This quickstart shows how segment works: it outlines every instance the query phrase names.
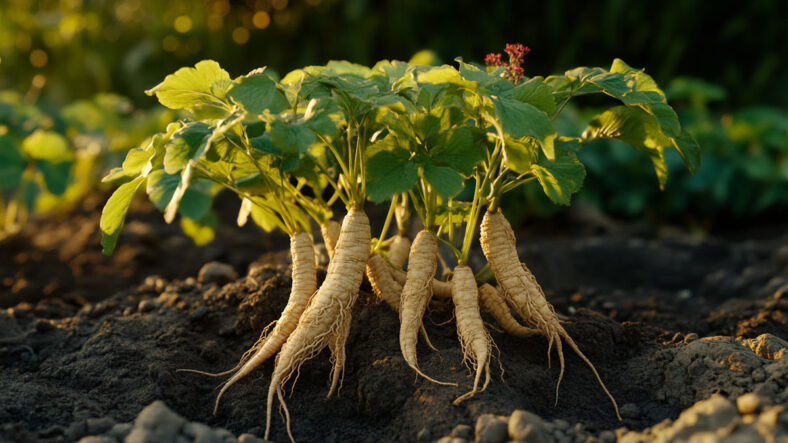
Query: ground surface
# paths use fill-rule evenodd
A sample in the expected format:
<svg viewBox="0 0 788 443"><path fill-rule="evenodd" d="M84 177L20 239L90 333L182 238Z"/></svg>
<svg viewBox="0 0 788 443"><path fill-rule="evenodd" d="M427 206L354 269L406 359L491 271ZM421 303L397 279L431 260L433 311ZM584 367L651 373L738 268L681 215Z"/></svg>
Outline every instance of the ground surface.
<svg viewBox="0 0 788 443"><path fill-rule="evenodd" d="M471 425L483 413L507 415L520 408L548 420L579 424L591 435L623 427L638 431L675 417L695 403L719 393L732 399L751 391L775 404L788 404L788 351L780 351L788 337L788 232L701 238L677 231L667 233L585 217L568 218L559 229L534 226L519 235L520 255L529 265L558 311L569 317L566 329L594 364L621 407L623 422L616 421L611 405L586 365L568 350L566 373L556 407L554 390L559 371L554 353L549 370L546 340L539 338L522 339L491 332L501 354L488 389L456 408L450 402L469 389L472 380L464 365L453 322L440 326L451 314L435 305L425 325L439 353L418 345L421 370L437 379L459 383L459 388L438 386L415 376L399 355L397 314L371 299L366 286L354 311L344 383L339 397L326 400L330 367L327 350L305 364L288 400L296 439L303 441L409 441L438 439L459 424ZM132 421L141 409L158 398L186 419L228 429L233 433L263 434L269 363L227 391L216 418L210 414L220 380L174 372L180 367L219 372L230 368L284 307L290 284L286 253L276 252L282 240L265 240L253 231L222 230L217 244L198 250L143 204L132 215L117 254L108 260L98 253L97 214L89 205L76 218L37 222L11 243L0 246L0 395L0 440L70 441L87 434L73 423L106 416L119 423ZM195 280L201 265L210 259L229 263L241 277L201 284ZM277 414L273 423L273 440L286 441L285 426Z"/></svg>

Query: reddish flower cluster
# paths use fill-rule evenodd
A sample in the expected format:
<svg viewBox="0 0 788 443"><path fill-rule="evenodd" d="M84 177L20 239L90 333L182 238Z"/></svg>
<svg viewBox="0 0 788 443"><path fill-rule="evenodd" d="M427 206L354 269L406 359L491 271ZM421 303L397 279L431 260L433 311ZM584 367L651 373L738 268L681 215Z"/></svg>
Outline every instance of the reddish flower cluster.
<svg viewBox="0 0 788 443"><path fill-rule="evenodd" d="M504 77L509 79L515 84L519 82L524 75L524 68L522 67L524 56L530 52L530 48L519 43L514 44L506 44L504 51L509 57L508 62L504 62L500 53L493 53L487 54L484 61L487 66L492 66L496 67L501 66L507 68L503 75Z"/></svg>

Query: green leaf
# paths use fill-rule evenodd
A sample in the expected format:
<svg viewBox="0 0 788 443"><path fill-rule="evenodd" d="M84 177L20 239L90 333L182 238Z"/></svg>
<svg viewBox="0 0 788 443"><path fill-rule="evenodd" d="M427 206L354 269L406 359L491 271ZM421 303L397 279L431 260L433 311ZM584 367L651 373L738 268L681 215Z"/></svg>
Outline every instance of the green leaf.
<svg viewBox="0 0 788 443"><path fill-rule="evenodd" d="M270 136L270 140L274 147L285 155L290 156L296 156L301 155L307 152L311 144L315 142L316 138L314 133L309 128L302 124L287 124L279 120L275 120L271 125Z"/></svg>
<svg viewBox="0 0 788 443"><path fill-rule="evenodd" d="M177 174L169 174L162 170L156 170L149 173L146 191L150 200L158 210L163 211L167 206L180 182L180 176Z"/></svg>
<svg viewBox="0 0 788 443"><path fill-rule="evenodd" d="M648 154L652 162L660 184L660 188L664 188L667 180L667 167L664 156L664 148L672 145L672 141L663 134L656 118L639 107L616 106L594 117L584 133L584 137L607 138L612 138L620 140Z"/></svg>
<svg viewBox="0 0 788 443"><path fill-rule="evenodd" d="M429 162L424 165L424 177L431 186L437 191L439 195L445 199L453 197L460 193L463 189L464 181L461 175L452 168L444 166L438 166Z"/></svg>
<svg viewBox="0 0 788 443"><path fill-rule="evenodd" d="M100 221L100 228L102 232L101 244L103 249L103 254L110 255L114 251L117 241L119 235L131 202L136 192L145 179L145 177L139 177L118 187L109 199L103 209Z"/></svg>
<svg viewBox="0 0 788 443"><path fill-rule="evenodd" d="M23 151L32 159L53 162L59 162L73 160L74 154L69 148L67 140L61 135L51 131L47 131L39 129L29 136L25 138L22 144Z"/></svg>
<svg viewBox="0 0 788 443"><path fill-rule="evenodd" d="M476 164L484 158L485 154L483 147L479 145L476 141L473 130L466 127L461 127L451 132L450 136L446 142L439 145L430 150L429 154L432 161L437 164L448 166L466 176L472 174Z"/></svg>
<svg viewBox="0 0 788 443"><path fill-rule="evenodd" d="M473 90L477 88L478 84L473 81L469 81L463 78L458 71L454 67L447 65L436 67L422 68L417 75L417 81L420 83L425 83L441 85L450 84Z"/></svg>
<svg viewBox="0 0 788 443"><path fill-rule="evenodd" d="M620 59L616 58L611 65L610 72L626 74L635 79L636 83L634 90L639 92L646 93L651 97L659 97L658 101L663 103L667 100L664 93L659 87L652 77L647 74L642 70L636 70L628 65Z"/></svg>
<svg viewBox="0 0 788 443"><path fill-rule="evenodd" d="M211 126L206 123L199 121L195 121L187 124L173 134L165 145L164 168L168 174L174 174L183 169L187 164L209 140L212 130Z"/></svg>
<svg viewBox="0 0 788 443"><path fill-rule="evenodd" d="M71 169L73 162L68 161L64 162L55 163L45 162L40 162L37 164L37 168L41 173L44 179L45 184L48 191L57 196L61 195L65 192L69 182Z"/></svg>
<svg viewBox="0 0 788 443"><path fill-rule="evenodd" d="M203 179L196 179L191 182L179 204L178 213L185 217L195 220L201 220L210 210L213 200L213 193L211 192L213 183L211 181Z"/></svg>
<svg viewBox="0 0 788 443"><path fill-rule="evenodd" d="M21 181L26 163L25 159L15 146L10 136L4 135L0 135L0 189L11 189L17 186Z"/></svg>
<svg viewBox="0 0 788 443"><path fill-rule="evenodd" d="M485 70L479 68L471 64L465 63L458 57L459 68L459 72L462 77L469 81L478 83L480 87L487 91L492 95L507 96L514 88L512 82L498 76L492 75Z"/></svg>
<svg viewBox="0 0 788 443"><path fill-rule="evenodd" d="M416 164L410 161L410 153L408 149L400 146L398 140L393 135L388 135L384 138L368 147L367 151L366 192L371 201L378 203L384 201L397 193L406 192L411 188L418 178L418 168Z"/></svg>
<svg viewBox="0 0 788 443"><path fill-rule="evenodd" d="M513 93L513 98L524 103L528 103L534 106L540 110L548 114L552 114L556 110L556 105L552 88L546 85L543 78L539 77L534 77L516 86Z"/></svg>
<svg viewBox="0 0 788 443"><path fill-rule="evenodd" d="M213 108L222 111L225 105L224 100L226 92L231 83L229 74L221 68L217 62L210 60L204 60L196 64L194 68L188 67L181 68L173 74L168 75L163 82L146 92L149 96L155 94L163 106L175 109L197 110L203 108Z"/></svg>
<svg viewBox="0 0 788 443"><path fill-rule="evenodd" d="M533 138L527 137L518 140L506 137L503 151L504 163L507 167L516 173L521 174L530 171L533 164L537 161L539 154L539 146Z"/></svg>
<svg viewBox="0 0 788 443"><path fill-rule="evenodd" d="M271 232L284 226L280 218L276 214L276 213L267 208L254 204L251 207L250 214L254 222L266 232Z"/></svg>
<svg viewBox="0 0 788 443"><path fill-rule="evenodd" d="M262 70L258 69L243 77L232 88L227 95L237 102L248 112L253 115L261 114L263 111L268 110L273 114L277 114L289 108L290 105L285 96L279 89L275 81L266 73Z"/></svg>
<svg viewBox="0 0 788 443"><path fill-rule="evenodd" d="M556 131L546 113L540 110L533 105L506 98L492 98L498 118L505 133L516 139L524 137L533 137L538 140L545 155L550 159L555 158L554 142L557 135Z"/></svg>
<svg viewBox="0 0 788 443"><path fill-rule="evenodd" d="M688 133L683 130L679 136L672 140L674 148L678 151L684 163L691 173L695 173L701 166L701 150L696 140Z"/></svg>
<svg viewBox="0 0 788 443"><path fill-rule="evenodd" d="M582 163L578 159L575 153L566 151L559 151L555 160L540 159L539 163L532 166L532 172L537 178L545 194L554 202L561 205L569 205L573 194L580 190L585 176L585 169Z"/></svg>
<svg viewBox="0 0 788 443"><path fill-rule="evenodd" d="M662 103L653 103L655 104L643 105L641 107L655 117L664 135L671 137L677 137L681 132L681 128L677 114L669 105Z"/></svg>
<svg viewBox="0 0 788 443"><path fill-rule="evenodd" d="M180 223L182 229L185 234L190 237L196 246L205 246L214 240L217 227L218 227L218 218L214 212L208 212L201 220L194 220L190 218L184 217L181 218Z"/></svg>
<svg viewBox="0 0 788 443"><path fill-rule="evenodd" d="M135 176L140 174L143 169L148 163L155 153L155 149L135 148L128 151L127 155L122 164L122 170L130 176Z"/></svg>

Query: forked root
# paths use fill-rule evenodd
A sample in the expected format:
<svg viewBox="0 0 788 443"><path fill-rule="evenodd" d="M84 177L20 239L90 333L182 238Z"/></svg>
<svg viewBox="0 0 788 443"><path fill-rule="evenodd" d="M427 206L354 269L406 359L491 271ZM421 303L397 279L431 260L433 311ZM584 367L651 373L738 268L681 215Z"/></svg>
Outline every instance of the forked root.
<svg viewBox="0 0 788 443"><path fill-rule="evenodd" d="M334 362L331 378L330 395L339 384L345 360L345 343L350 325L351 309L357 298L370 248L370 226L366 215L360 209L352 208L348 212L343 222L334 254L329 264L325 281L302 314L295 329L282 347L276 359L267 397L265 440L269 437L274 396L278 398L285 412L288 435L293 440L290 424L290 419L283 396L283 387L294 374L296 382L302 364L316 355L327 345L331 345Z"/></svg>
<svg viewBox="0 0 788 443"><path fill-rule="evenodd" d="M466 364L475 370L475 377L472 390L454 400L453 404L458 405L465 400L486 389L490 381L490 370L489 366L492 348L492 340L485 328L479 312L478 292L473 273L468 266L456 266L452 281L452 293L455 306L455 316L457 320L457 331ZM483 372L486 374L483 386L479 390L479 383Z"/></svg>
<svg viewBox="0 0 788 443"><path fill-rule="evenodd" d="M558 398L558 391L564 372L564 359L561 342L562 337L569 345L592 370L599 384L612 403L617 417L621 420L617 403L604 384L596 369L580 350L564 329L552 306L547 302L541 287L527 267L520 262L517 252L515 236L508 221L501 213L487 211L482 219L480 240L482 248L508 303L526 323L530 324L547 337L549 343L548 354L548 362L552 344L555 343L561 368L556 388L556 403Z"/></svg>

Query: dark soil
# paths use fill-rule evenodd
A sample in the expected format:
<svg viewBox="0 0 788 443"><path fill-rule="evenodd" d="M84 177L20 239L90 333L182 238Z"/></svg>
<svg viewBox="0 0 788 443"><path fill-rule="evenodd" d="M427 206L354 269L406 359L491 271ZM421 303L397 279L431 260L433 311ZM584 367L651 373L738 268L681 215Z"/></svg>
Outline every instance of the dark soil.
<svg viewBox="0 0 788 443"><path fill-rule="evenodd" d="M459 383L457 388L436 385L416 376L401 358L398 341L399 318L384 305L375 303L365 286L355 309L341 396L326 400L330 367L328 350L305 364L287 402L298 441L415 441L419 432L440 438L458 424L472 424L481 413L506 414L521 408L546 418L582 424L591 433L619 428L642 429L678 415L681 411L717 392L730 397L753 391L785 405L788 401L788 352L774 353L788 336L788 235L772 235L752 240L695 237L679 231L658 233L645 228L573 219L558 234L535 227L519 235L520 253L542 284L557 311L570 317L566 329L595 366L622 409L623 423L616 419L612 407L587 366L566 348L566 371L556 407L555 386L560 369L554 352L548 369L547 341L542 338L519 338L491 332L501 354L492 366L494 377L487 390L455 408L451 401L471 388L472 378L463 364L454 322L439 325L451 316L435 304L425 325L439 354L419 344L419 363L423 371L436 379ZM270 243L253 231L224 230L215 245L199 250L143 205L134 211L115 257L103 258L98 251L97 213L88 207L76 218L36 223L15 241L0 248L2 281L0 326L0 440L69 441L68 425L92 417L110 417L117 422L128 422L154 399L161 399L186 419L263 436L270 361L227 391L216 418L210 414L220 380L176 371L180 367L219 372L230 368L253 343L264 326L276 319L286 303L290 282L285 253L259 253L281 245L281 239ZM195 278L202 262L215 259L232 265L243 277L226 285L199 285ZM277 414L273 421L273 440L286 441L285 425ZM27 281L28 292L13 289L20 279Z"/></svg>

